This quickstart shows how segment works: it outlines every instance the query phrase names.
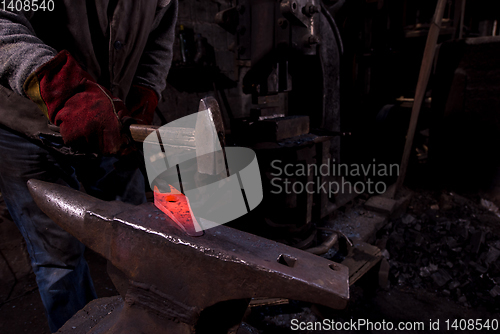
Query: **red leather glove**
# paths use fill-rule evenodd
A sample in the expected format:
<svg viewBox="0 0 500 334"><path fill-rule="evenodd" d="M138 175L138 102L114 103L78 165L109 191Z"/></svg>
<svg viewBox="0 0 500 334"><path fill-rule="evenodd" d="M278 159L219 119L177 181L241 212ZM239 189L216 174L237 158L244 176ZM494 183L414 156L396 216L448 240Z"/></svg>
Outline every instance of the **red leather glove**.
<svg viewBox="0 0 500 334"><path fill-rule="evenodd" d="M90 149L106 155L125 153L129 145L127 137L121 131L121 115L129 113L123 101L111 95L109 91L95 82L91 76L81 68L75 59L66 51L61 51L51 60L40 67L28 77L24 85L24 89L28 97L38 105L52 123L60 127L60 131L65 143L78 149Z"/></svg>
<svg viewBox="0 0 500 334"><path fill-rule="evenodd" d="M151 125L153 121L154 115L155 110L158 104L158 98L154 90L148 87L137 85L133 85L130 90L127 99L127 105L129 112L128 114L123 114L123 117L129 117L133 119L137 124L146 125Z"/></svg>

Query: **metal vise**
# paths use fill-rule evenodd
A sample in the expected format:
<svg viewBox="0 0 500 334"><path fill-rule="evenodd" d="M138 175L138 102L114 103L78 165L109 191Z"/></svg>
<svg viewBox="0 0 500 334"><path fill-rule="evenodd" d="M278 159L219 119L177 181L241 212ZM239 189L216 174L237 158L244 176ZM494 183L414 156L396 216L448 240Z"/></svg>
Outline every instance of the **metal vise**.
<svg viewBox="0 0 500 334"><path fill-rule="evenodd" d="M227 333L228 329L240 322L251 297L281 297L321 304L336 309L341 309L346 306L349 296L348 268L344 266L294 248L222 225L205 231L203 237L190 237L177 228L168 217L150 203L134 206L120 202L105 202L69 188L32 179L27 184L36 203L50 218L85 244L108 260L108 270L124 301L121 311L105 318L86 333L173 333L177 334L198 333ZM226 314L218 310L232 310L233 319L227 319ZM218 323L220 327L207 331L208 323ZM237 307L242 308L243 312L234 312Z"/></svg>

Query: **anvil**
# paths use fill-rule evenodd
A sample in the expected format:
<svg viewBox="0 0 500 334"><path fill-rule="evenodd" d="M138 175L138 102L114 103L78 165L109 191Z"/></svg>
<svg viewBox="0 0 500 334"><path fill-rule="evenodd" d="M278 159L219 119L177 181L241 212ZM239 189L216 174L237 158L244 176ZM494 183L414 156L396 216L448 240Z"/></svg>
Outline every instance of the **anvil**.
<svg viewBox="0 0 500 334"><path fill-rule="evenodd" d="M226 313L217 311L236 305L246 306L251 297L280 297L320 304L337 309L345 308L349 298L349 277L347 267L309 253L263 238L222 225L206 230L202 237L190 237L151 203L135 206L119 202L105 202L64 186L30 179L28 186L35 201L44 213L87 246L107 259L111 278L125 301L120 312L103 319L87 333L155 333L188 334L208 332L213 333L225 333L230 326L241 321L242 313L238 313L238 319L225 319ZM219 329L210 331L205 327L217 317L221 319L220 324L228 322L227 329L221 324Z"/></svg>

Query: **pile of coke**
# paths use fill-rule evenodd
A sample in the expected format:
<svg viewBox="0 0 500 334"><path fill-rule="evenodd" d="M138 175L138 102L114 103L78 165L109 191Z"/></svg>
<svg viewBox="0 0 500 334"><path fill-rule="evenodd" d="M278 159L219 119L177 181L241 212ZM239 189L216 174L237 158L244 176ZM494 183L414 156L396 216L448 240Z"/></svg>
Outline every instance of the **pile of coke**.
<svg viewBox="0 0 500 334"><path fill-rule="evenodd" d="M498 211L494 204L478 197L471 196L465 197L452 192L433 193L433 192L415 194L405 215L392 221L381 231L378 243L387 246L383 253L390 265L389 276L390 285L403 288L424 289L438 293L467 307L474 307L478 305L499 309L500 293L500 219Z"/></svg>

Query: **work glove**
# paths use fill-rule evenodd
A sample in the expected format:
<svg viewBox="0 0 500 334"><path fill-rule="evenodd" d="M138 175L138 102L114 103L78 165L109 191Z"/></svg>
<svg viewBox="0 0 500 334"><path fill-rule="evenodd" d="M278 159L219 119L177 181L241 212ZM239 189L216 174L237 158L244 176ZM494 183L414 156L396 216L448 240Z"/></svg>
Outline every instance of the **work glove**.
<svg viewBox="0 0 500 334"><path fill-rule="evenodd" d="M65 49L59 53L51 60L40 67L28 77L23 87L27 96L38 105L52 123L60 127L60 132L65 144L80 150L98 152L105 155L122 155L130 152L131 146L126 135L122 131L121 117L130 114L123 101L113 96L110 91L96 83L92 76L81 68L77 62Z"/></svg>
<svg viewBox="0 0 500 334"><path fill-rule="evenodd" d="M157 95L153 89L143 86L137 85L133 85L128 93L127 102L127 113L121 114L122 118L121 120L124 127L128 129L131 124L150 125L152 124L156 107L158 103L158 99ZM121 171L128 171L140 168L142 172L145 170L143 153L139 149L134 152L123 157L119 161L114 164L115 169Z"/></svg>
<svg viewBox="0 0 500 334"><path fill-rule="evenodd" d="M127 102L128 112L127 114L123 113L123 118L131 118L135 124L147 125L151 125L153 121L154 115L155 110L158 104L158 99L157 95L154 90L148 87L137 85L133 85L130 90L126 102Z"/></svg>

